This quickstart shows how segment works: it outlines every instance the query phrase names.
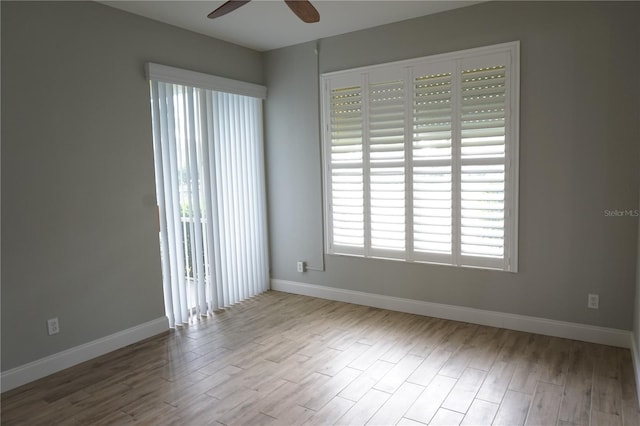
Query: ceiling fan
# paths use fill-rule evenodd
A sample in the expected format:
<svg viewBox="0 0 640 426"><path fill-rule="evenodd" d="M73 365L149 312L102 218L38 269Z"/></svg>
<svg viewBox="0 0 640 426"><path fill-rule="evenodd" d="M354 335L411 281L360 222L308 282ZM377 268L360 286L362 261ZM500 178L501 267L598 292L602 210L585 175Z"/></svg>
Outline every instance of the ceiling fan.
<svg viewBox="0 0 640 426"><path fill-rule="evenodd" d="M284 0L288 7L305 23L310 23L319 22L320 18L319 13L315 7L307 0ZM208 18L213 19L228 14L252 0L229 0L213 11L208 14Z"/></svg>

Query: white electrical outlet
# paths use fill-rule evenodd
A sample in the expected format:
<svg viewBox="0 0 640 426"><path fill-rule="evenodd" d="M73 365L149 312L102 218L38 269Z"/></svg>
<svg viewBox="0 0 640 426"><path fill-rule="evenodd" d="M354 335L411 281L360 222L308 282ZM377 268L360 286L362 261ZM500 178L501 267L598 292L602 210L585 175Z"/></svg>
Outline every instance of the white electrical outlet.
<svg viewBox="0 0 640 426"><path fill-rule="evenodd" d="M597 294L588 294L588 303L587 307L591 309L598 309L599 307L599 295Z"/></svg>
<svg viewBox="0 0 640 426"><path fill-rule="evenodd" d="M303 261L298 261L297 264L297 272L301 272L299 273L305 272L305 262Z"/></svg>
<svg viewBox="0 0 640 426"><path fill-rule="evenodd" d="M58 318L47 319L48 335L53 335L59 333L60 330L59 325Z"/></svg>

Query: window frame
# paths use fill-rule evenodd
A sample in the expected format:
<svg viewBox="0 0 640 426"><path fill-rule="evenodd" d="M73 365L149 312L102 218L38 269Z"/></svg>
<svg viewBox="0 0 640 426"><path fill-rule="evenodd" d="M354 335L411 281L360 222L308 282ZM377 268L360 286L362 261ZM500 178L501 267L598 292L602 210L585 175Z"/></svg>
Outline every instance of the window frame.
<svg viewBox="0 0 640 426"><path fill-rule="evenodd" d="M403 261L517 272L518 266L519 128L520 80L520 41L506 43L399 61L320 74L321 127L322 139L323 200L326 254L331 255L340 255L398 260ZM452 183L452 246L450 256L434 253L416 252L413 248L413 194L412 181L414 172L413 165L413 103L415 70L449 68L454 73L452 78L460 84L462 72L473 66L494 66L506 61L505 96L504 215L504 254L502 258L463 255L458 239L462 226L453 222L454 217L460 217L462 209L456 199L460 199L459 187ZM396 251L371 247L370 176L372 168L369 164L368 106L369 78L375 75L375 81L384 81L384 76L397 76L399 72L403 72L405 107L404 159L405 175L405 249ZM351 86L361 87L362 121L362 159L364 244L362 249L333 243L332 178L331 150L332 144L330 124L332 89ZM455 153L453 139L458 138L458 149L460 145L461 125L461 100L460 85L454 85L452 95L452 137L451 176L454 181L462 176L462 158L460 153Z"/></svg>

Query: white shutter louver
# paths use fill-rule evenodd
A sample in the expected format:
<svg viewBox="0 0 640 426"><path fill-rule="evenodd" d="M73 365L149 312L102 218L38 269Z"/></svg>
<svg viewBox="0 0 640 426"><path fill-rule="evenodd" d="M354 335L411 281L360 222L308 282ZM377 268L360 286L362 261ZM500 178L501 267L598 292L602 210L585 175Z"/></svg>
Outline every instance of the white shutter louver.
<svg viewBox="0 0 640 426"><path fill-rule="evenodd" d="M416 258L428 259L419 253L437 253L450 255L452 251L452 129L451 125L452 107L451 99L452 93L452 73L439 73L413 78L413 137L412 144L413 166L413 241Z"/></svg>
<svg viewBox="0 0 640 426"><path fill-rule="evenodd" d="M404 153L405 149L404 138L405 125L404 84L403 80L374 83L369 85L368 102L369 125L368 138L370 177L369 187L370 199L371 248L385 250L405 250L405 208Z"/></svg>
<svg viewBox="0 0 640 426"><path fill-rule="evenodd" d="M461 202L461 255L502 258L504 254L505 193L505 121L506 117L505 100L506 91L505 78L505 66L495 66L461 71L461 78Z"/></svg>
<svg viewBox="0 0 640 426"><path fill-rule="evenodd" d="M331 175L331 193L333 242L337 245L349 246L364 249L364 194L363 149L362 98L362 88L357 86L332 90L330 107L331 115L330 129L331 139L330 153Z"/></svg>

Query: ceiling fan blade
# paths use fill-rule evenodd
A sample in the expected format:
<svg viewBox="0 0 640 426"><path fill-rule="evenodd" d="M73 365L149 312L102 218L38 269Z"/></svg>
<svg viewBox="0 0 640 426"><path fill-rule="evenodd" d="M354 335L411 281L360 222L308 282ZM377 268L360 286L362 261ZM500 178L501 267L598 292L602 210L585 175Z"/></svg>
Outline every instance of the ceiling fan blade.
<svg viewBox="0 0 640 426"><path fill-rule="evenodd" d="M219 17L227 14L233 11L242 6L251 0L229 0L213 11L206 16L211 19Z"/></svg>
<svg viewBox="0 0 640 426"><path fill-rule="evenodd" d="M320 18L319 13L315 7L307 0L284 0L288 6L300 19L306 23L310 23L319 22Z"/></svg>

